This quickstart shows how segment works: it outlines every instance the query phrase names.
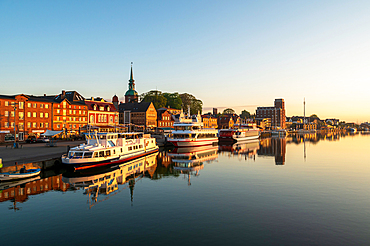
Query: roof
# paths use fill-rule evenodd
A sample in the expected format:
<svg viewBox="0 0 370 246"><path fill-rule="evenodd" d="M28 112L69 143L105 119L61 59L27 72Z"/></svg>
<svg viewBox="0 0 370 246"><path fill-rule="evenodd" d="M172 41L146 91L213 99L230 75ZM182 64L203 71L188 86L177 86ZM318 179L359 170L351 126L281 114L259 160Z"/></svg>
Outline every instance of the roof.
<svg viewBox="0 0 370 246"><path fill-rule="evenodd" d="M153 103L151 102L141 102L139 103L121 103L119 106L119 111L121 112L125 111L138 112L146 112L151 104Z"/></svg>
<svg viewBox="0 0 370 246"><path fill-rule="evenodd" d="M138 95L138 94L135 90L131 89L130 88L127 92L126 90L125 96L127 96Z"/></svg>
<svg viewBox="0 0 370 246"><path fill-rule="evenodd" d="M88 107L88 110L94 110L94 105L98 106L97 107L96 111L100 111L99 108L100 107L104 107L105 111L108 107L109 109L109 111L117 111L114 105L112 105L114 104L109 102L95 101L85 101L85 103Z"/></svg>

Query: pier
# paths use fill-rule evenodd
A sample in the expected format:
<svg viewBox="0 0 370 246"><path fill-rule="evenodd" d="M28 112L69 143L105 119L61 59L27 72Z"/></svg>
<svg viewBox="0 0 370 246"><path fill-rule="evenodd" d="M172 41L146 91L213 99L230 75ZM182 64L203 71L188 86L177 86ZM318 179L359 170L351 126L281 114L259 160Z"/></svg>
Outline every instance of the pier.
<svg viewBox="0 0 370 246"><path fill-rule="evenodd" d="M4 145L0 146L0 157L2 160L2 169L11 168L15 168L15 162L20 167L24 165L28 168L32 166L35 167L39 167L42 169L46 169L51 168L55 165L55 161L61 157L61 155L67 152L69 147L74 147L85 141L62 141L57 143L57 145L53 147L49 147L44 143L22 144L22 148L18 148L14 149L8 146Z"/></svg>

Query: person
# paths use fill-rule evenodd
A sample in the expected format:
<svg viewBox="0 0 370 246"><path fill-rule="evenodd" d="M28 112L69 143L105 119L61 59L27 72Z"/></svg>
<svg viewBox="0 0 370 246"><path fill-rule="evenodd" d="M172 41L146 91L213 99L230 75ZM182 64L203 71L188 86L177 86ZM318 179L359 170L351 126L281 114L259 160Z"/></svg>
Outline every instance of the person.
<svg viewBox="0 0 370 246"><path fill-rule="evenodd" d="M20 173L26 173L26 169L25 165L20 169Z"/></svg>

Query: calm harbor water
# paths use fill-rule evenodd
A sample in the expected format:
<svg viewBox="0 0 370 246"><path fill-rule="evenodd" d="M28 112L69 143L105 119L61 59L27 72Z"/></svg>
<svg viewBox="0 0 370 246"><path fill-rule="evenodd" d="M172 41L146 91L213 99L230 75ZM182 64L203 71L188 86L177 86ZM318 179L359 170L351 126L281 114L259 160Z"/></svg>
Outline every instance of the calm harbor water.
<svg viewBox="0 0 370 246"><path fill-rule="evenodd" d="M123 166L83 173L43 174L40 179L21 184L0 184L0 238L3 245L115 245L119 244L138 245L187 245L191 244L224 245L370 245L370 153L369 149L370 135L322 135L290 136L286 138L269 138L237 145L222 145L208 148L163 150L157 154L131 162Z"/></svg>

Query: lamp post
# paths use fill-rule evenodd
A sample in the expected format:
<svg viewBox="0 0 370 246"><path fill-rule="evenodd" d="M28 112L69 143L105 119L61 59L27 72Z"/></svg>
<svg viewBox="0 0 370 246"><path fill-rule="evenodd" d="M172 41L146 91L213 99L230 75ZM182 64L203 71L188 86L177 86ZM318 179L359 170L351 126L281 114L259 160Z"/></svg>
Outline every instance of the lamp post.
<svg viewBox="0 0 370 246"><path fill-rule="evenodd" d="M17 106L16 102L13 102L12 104L14 111L14 141L13 148L18 148L18 146L16 142L16 104Z"/></svg>

